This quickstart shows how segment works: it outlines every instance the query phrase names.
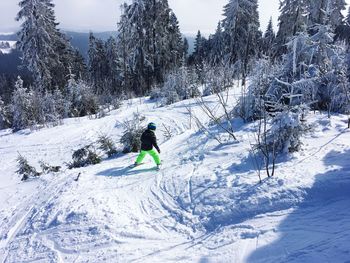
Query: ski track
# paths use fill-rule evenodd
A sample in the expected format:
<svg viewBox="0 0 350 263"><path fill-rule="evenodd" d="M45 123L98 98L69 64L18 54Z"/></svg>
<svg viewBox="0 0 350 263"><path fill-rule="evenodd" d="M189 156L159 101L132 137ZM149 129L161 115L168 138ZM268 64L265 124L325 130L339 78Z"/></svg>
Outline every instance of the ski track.
<svg viewBox="0 0 350 263"><path fill-rule="evenodd" d="M0 222L0 263L19 262L233 262L279 262L321 262L317 261L303 261L333 257L327 255L334 247L339 254L333 262L342 262L350 253L343 244L350 240L348 212L344 210L338 218L342 226L339 230L324 230L324 221L319 219L330 217L339 204L347 205L350 199L345 189L333 200L329 194L328 203L318 201L320 190L327 189L335 194L340 185L349 186L349 180L343 175L350 174L350 165L346 163L325 167L319 157L338 158L331 151L335 148L341 153L346 153L350 148L345 142L350 139L349 133L341 127L341 115L328 125L325 116L315 116L316 130L305 139L305 149L291 158L291 163L278 163L278 176L259 184L246 154L249 150L248 134L252 128L248 125L240 127L237 135L241 143L228 143L218 148L216 142L208 139L205 135L190 128L190 120L185 108L189 103L180 103L160 109L145 100L136 99L125 103L122 109L112 112L110 116L98 120L80 119L67 120L65 125L26 133L0 136L0 141L4 142L0 148L1 156L7 157L0 161L1 171L8 176L14 173L17 150L31 161L38 161L44 157L59 164L67 162L73 149L93 141L103 132L117 140L122 130L121 122L131 116L133 112L142 112L148 121L156 120L161 144L163 164L161 171L157 172L153 169L154 164L149 160L142 166L129 170L124 168L135 159L136 154L109 159L98 165L44 176L36 181L18 184L18 178L14 177L6 182L7 187L0 187L1 191L9 189L5 199L7 208L0 211L0 216L7 219ZM323 177L316 183L315 175L319 174L332 175L333 173L340 176L331 186ZM166 141L162 134L162 124L172 129L173 137ZM277 253L267 246L280 238L280 243L275 243ZM314 226L311 233L308 229L310 222L318 222L319 226ZM304 236L309 237L297 244L292 243ZM321 170L316 173L310 170L313 165ZM214 105L216 100L209 96L208 101ZM80 181L73 181L80 172ZM201 113L193 106L194 113ZM324 129L325 123L332 128ZM330 240L335 235L337 241ZM44 143L41 138L48 138ZM331 248L326 247L331 242Z"/></svg>

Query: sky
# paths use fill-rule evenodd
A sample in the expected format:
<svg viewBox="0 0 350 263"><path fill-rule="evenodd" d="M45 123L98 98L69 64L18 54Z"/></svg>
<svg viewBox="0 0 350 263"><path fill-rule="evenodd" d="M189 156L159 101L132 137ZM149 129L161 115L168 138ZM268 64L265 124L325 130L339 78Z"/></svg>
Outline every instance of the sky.
<svg viewBox="0 0 350 263"><path fill-rule="evenodd" d="M82 31L115 31L120 14L120 6L123 0L54 0L57 20L60 24L60 28L69 30ZM199 29L205 36L215 32L218 21L222 19L223 7L229 0L169 0L169 6L173 9L179 20L181 32L185 34L190 34L194 35ZM18 4L19 0L0 0L0 32L14 31L19 27L19 23L14 19L18 11ZM261 25L261 29L264 31L271 16L273 17L275 28L277 27L279 0L258 0L259 6ZM346 0L349 5L350 0Z"/></svg>

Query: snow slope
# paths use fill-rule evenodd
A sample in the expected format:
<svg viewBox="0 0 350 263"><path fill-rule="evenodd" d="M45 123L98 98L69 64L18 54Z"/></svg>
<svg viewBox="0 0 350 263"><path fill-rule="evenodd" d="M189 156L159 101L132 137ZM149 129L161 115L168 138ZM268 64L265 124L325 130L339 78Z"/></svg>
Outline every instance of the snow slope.
<svg viewBox="0 0 350 263"><path fill-rule="evenodd" d="M23 131L13 134L8 131L0 132L0 202L0 262L350 262L350 161L350 132L346 129L345 116L334 116L329 120L326 115L319 113L311 114L308 120L314 127L313 131L305 137L303 151L279 161L275 178L265 179L260 185L249 156L250 143L253 143L254 124L244 124L239 119L233 122L239 142L228 142L221 146L194 128L185 107L191 107L194 113L204 122L209 122L193 99L162 108L146 99L136 99L125 102L122 108L101 119L82 118L65 120L64 125L31 132ZM15 173L17 152L27 157L30 163L38 167L38 161L43 160L55 165L61 165L69 161L73 150L92 142L102 133L110 135L115 141L119 140L123 130L121 122L131 117L133 112L140 112L146 116L146 122L153 121L159 124L157 134L161 143L163 166L162 171L156 172L150 159L140 167L130 170L125 167L134 162L136 154L122 155L104 161L98 165L72 170L65 170L59 174L45 175L38 179L23 183ZM170 127L174 136L168 140L163 137L162 124ZM204 98L213 108L217 110L215 97ZM212 127L212 132L220 132L217 127ZM231 102L237 97L231 92ZM75 180L80 172L80 180Z"/></svg>

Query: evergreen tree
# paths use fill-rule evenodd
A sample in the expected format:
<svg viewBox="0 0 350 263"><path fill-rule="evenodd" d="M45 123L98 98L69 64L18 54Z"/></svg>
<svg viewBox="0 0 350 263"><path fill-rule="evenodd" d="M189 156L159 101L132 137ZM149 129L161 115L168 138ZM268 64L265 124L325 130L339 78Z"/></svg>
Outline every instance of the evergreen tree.
<svg viewBox="0 0 350 263"><path fill-rule="evenodd" d="M232 64L239 61L242 65L241 71L243 83L245 79L248 71L248 64L251 58L255 56L258 52L258 42L261 35L259 28L259 22L258 5L257 0L230 0L228 4L224 8L224 15L223 26L225 33L225 40L227 47L226 49L229 54L229 58Z"/></svg>
<svg viewBox="0 0 350 263"><path fill-rule="evenodd" d="M209 57L209 61L208 61L210 65L217 65L221 63L223 63L225 56L225 49L224 36L222 28L221 21L218 24L215 34L209 39L210 45Z"/></svg>
<svg viewBox="0 0 350 263"><path fill-rule="evenodd" d="M310 27L316 24L323 25L330 25L333 30L338 26L341 25L344 18L342 11L346 9L346 4L345 0L321 0L317 1L311 0L305 0L304 5L308 6L308 14L309 16L308 21Z"/></svg>
<svg viewBox="0 0 350 263"><path fill-rule="evenodd" d="M124 38L119 42L123 43L125 51L125 56L124 60L127 65L128 75L128 81L131 83L129 88L138 94L144 94L150 84L149 78L147 76L152 69L152 67L156 58L151 56L151 55L148 51L151 47L154 51L156 48L153 39L153 31L149 33L150 27L147 33L144 27L144 23L147 21L145 7L145 0L134 0L131 5L124 4L123 8L123 12L119 26L119 31L124 32L119 36ZM148 38L148 43L145 45L146 35L151 36L151 39ZM153 17L155 14L153 11Z"/></svg>
<svg viewBox="0 0 350 263"><path fill-rule="evenodd" d="M265 32L263 36L262 42L262 50L263 54L269 57L271 57L272 53L273 45L276 37L273 28L272 18L271 16L269 23Z"/></svg>
<svg viewBox="0 0 350 263"><path fill-rule="evenodd" d="M178 25L178 22L176 17L169 7L167 0L133 0L130 5L126 4L122 5L122 15L118 26L119 36L118 43L121 53L120 59L123 71L124 80L124 85L138 94L143 94L151 88L154 84L163 82L165 74L172 69L179 66L182 56L182 40Z"/></svg>
<svg viewBox="0 0 350 263"><path fill-rule="evenodd" d="M205 58L205 45L206 39L203 37L202 36L200 31L198 31L195 39L194 46L194 51L192 54L190 60L189 58L189 63L192 65L202 65Z"/></svg>
<svg viewBox="0 0 350 263"><path fill-rule="evenodd" d="M336 27L335 31L335 35L334 40L337 41L345 41L349 49L350 39L350 7L348 10L348 13L344 20L344 22Z"/></svg>
<svg viewBox="0 0 350 263"><path fill-rule="evenodd" d="M332 111L343 111L346 105L346 91L349 87L345 78L347 69L346 60L346 54L344 49L334 43L332 29L330 25L314 25L312 33L307 31L301 33L295 36L287 45L288 51L285 56L283 70L280 76L276 78L282 81L272 82L269 91L270 95L281 100L285 99L287 94L290 97L286 103L290 104L303 102L304 103L310 103L317 109Z"/></svg>
<svg viewBox="0 0 350 263"><path fill-rule="evenodd" d="M11 121L12 123L11 117L10 106L5 104L0 95L0 129L9 128L11 125Z"/></svg>
<svg viewBox="0 0 350 263"><path fill-rule="evenodd" d="M109 84L109 92L112 94L121 96L121 92L120 88L121 84L121 80L120 71L121 67L118 55L117 44L116 40L114 37L110 37L105 44L105 48L107 63L107 75L106 77Z"/></svg>
<svg viewBox="0 0 350 263"><path fill-rule="evenodd" d="M94 93L94 90L88 84L81 80L76 80L76 77L71 73L69 77L68 83L66 88L67 98L64 109L65 112L69 112L69 117L80 117L92 114L96 114L99 110L97 97Z"/></svg>
<svg viewBox="0 0 350 263"><path fill-rule="evenodd" d="M39 87L37 88L45 89L50 87L52 78L50 68L52 64L57 64L57 60L52 61L52 57L56 54L52 45L53 35L52 29L56 26L50 14L53 4L47 1L22 0L19 4L21 9L18 14L16 19L19 21L23 19L22 29L19 34L20 39L17 45L22 52L24 62L28 69L33 75L35 78L36 83Z"/></svg>
<svg viewBox="0 0 350 263"><path fill-rule="evenodd" d="M18 48L22 53L23 63L32 74L35 82L35 88L41 90L52 90L57 87L61 88L65 85L68 66L71 62L73 50L64 35L59 31L54 13L52 0L21 0L19 4L21 8L15 20L19 21L23 20L19 34Z"/></svg>
<svg viewBox="0 0 350 263"><path fill-rule="evenodd" d="M107 92L109 87L108 86L109 71L108 70L108 61L105 47L105 43L100 39L96 39L92 33L90 33L89 40L89 70L90 82L94 89L95 94L101 95Z"/></svg>
<svg viewBox="0 0 350 263"><path fill-rule="evenodd" d="M349 6L347 15L345 19L345 23L349 26L350 26L350 8Z"/></svg>
<svg viewBox="0 0 350 263"><path fill-rule="evenodd" d="M170 12L170 19L168 27L168 46L171 56L168 61L169 65L167 68L170 70L176 68L180 67L183 61L182 53L183 51L183 43L182 36L180 32L179 24L178 20L176 16L173 12Z"/></svg>
<svg viewBox="0 0 350 263"><path fill-rule="evenodd" d="M77 76L81 79L86 79L87 77L87 66L85 62L85 60L81 53L77 50L74 50L74 52L72 56L71 67L72 73ZM69 71L69 66L68 69Z"/></svg>
<svg viewBox="0 0 350 263"><path fill-rule="evenodd" d="M204 64L205 62L208 49L208 44L206 38L202 37L201 33L202 32L198 31L196 37L194 45L194 51L190 56L188 60L188 64L191 66L194 66L197 75L198 81L203 82L204 80L203 71L204 73Z"/></svg>
<svg viewBox="0 0 350 263"><path fill-rule="evenodd" d="M187 61L189 50L189 46L188 39L185 37L183 40L183 50L182 55L185 61Z"/></svg>
<svg viewBox="0 0 350 263"><path fill-rule="evenodd" d="M276 37L274 55L277 58L281 57L287 50L286 44L290 41L290 39L294 36L299 32L302 32L306 30L307 18L306 16L307 12L307 8L305 0L281 0L280 5L279 28ZM314 2L319 2L318 0Z"/></svg>
<svg viewBox="0 0 350 263"><path fill-rule="evenodd" d="M32 94L26 90L23 86L23 81L19 76L15 84L15 88L12 99L13 124L12 129L16 131L26 128L35 123L33 119L34 111L32 98Z"/></svg>
<svg viewBox="0 0 350 263"><path fill-rule="evenodd" d="M329 9L330 7L329 18L330 24L332 27L334 29L342 24L344 20L343 11L347 9L346 8L347 5L345 0L332 0Z"/></svg>

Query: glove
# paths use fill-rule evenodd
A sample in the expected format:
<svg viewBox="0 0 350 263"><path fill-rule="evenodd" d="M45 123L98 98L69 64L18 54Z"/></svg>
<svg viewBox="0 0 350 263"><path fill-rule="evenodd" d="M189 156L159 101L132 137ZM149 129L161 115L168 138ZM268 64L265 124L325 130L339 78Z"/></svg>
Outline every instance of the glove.
<svg viewBox="0 0 350 263"><path fill-rule="evenodd" d="M161 152L159 148L158 151L159 155Z"/></svg>

